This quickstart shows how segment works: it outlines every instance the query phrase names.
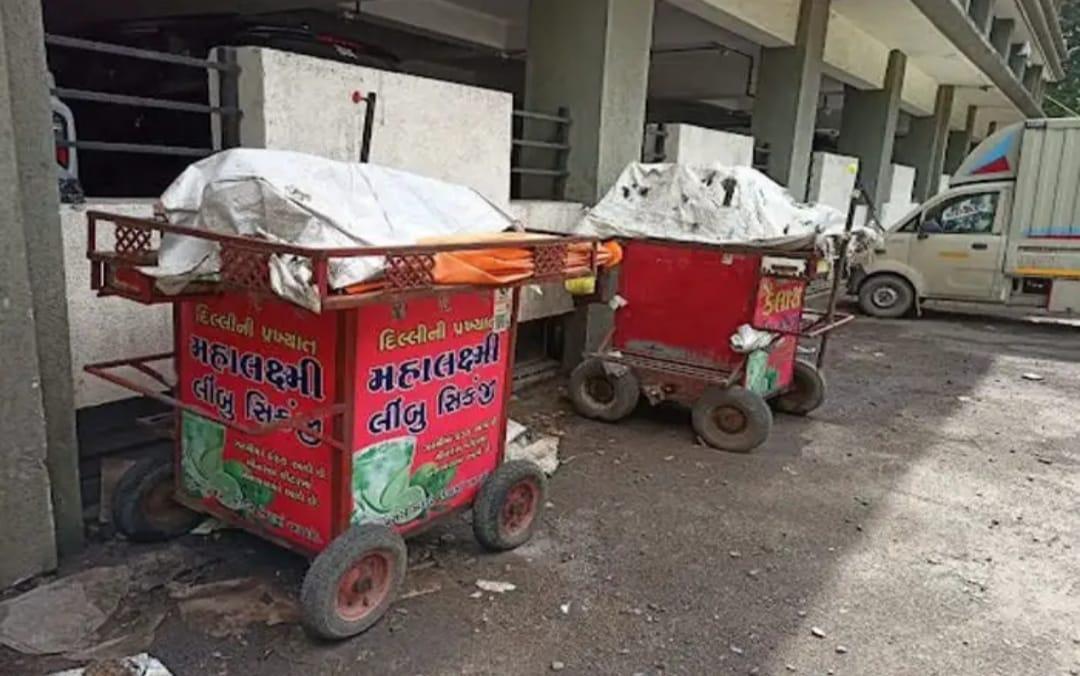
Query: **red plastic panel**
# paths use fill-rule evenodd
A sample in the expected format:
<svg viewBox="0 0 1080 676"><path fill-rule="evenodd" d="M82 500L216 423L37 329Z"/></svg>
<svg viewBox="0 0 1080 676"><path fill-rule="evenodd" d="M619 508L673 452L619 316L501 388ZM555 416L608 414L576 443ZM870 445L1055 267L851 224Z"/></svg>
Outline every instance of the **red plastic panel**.
<svg viewBox="0 0 1080 676"><path fill-rule="evenodd" d="M505 408L510 390L513 291L506 289L418 297L395 304L375 304L358 310L356 405L351 473L351 521L385 523L404 531L415 529L439 515L472 502L484 479L499 464L504 444Z"/></svg>
<svg viewBox="0 0 1080 676"><path fill-rule="evenodd" d="M336 400L337 314L316 315L284 301L272 300L256 301L246 294L235 293L206 300L180 303L177 354L180 400L206 411L207 418L183 412L180 427L180 487L206 511L221 514L305 551L319 552L332 538L332 448L304 431L331 436L332 420L314 420L304 428L251 436L211 420L215 417L251 428L326 408Z"/></svg>
<svg viewBox="0 0 1080 676"><path fill-rule="evenodd" d="M616 349L722 369L734 369L743 358L730 349L729 339L739 326L752 321L756 305L761 255L727 253L711 247L638 240L624 243L624 258L619 272L620 294L628 303L616 312L613 344Z"/></svg>

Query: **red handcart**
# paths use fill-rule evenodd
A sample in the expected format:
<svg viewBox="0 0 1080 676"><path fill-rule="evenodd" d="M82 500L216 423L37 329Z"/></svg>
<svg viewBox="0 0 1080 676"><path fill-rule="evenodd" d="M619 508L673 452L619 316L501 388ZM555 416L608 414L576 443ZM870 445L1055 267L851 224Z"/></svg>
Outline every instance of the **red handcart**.
<svg viewBox="0 0 1080 676"><path fill-rule="evenodd" d="M315 249L190 229L157 222L91 211L88 222L92 285L102 295L173 305L175 352L87 366L87 372L176 407L176 442L173 457L141 459L123 476L115 491L114 518L118 529L134 540L157 540L187 532L204 515L211 515L313 558L301 592L304 625L316 636L336 640L366 630L384 614L402 583L406 565L405 535L414 534L444 515L472 506L475 537L488 549L505 550L522 545L532 534L545 489L545 476L532 462L503 461L519 290L513 286L438 286L432 272L441 254L507 247L507 240L393 248ZM180 295L164 295L140 268L156 261L155 242L165 233L211 240L219 246L221 266L218 280L189 284ZM529 252L536 270L528 283L596 275L597 249L593 239L549 236L512 244ZM283 255L307 259L321 311L316 313L279 299L272 291L270 260ZM327 272L336 260L363 256L385 258L385 278L379 290L346 294L331 291ZM98 247L104 224L111 224L116 243L109 251ZM177 377L174 385L153 363L172 362ZM118 371L124 367L156 380L152 387Z"/></svg>
<svg viewBox="0 0 1080 676"><path fill-rule="evenodd" d="M570 394L577 411L583 416L613 422L630 415L643 395L651 404L672 401L692 407L693 427L702 440L718 449L748 453L766 441L774 421L769 403L779 411L806 415L824 401L825 383L818 364L797 358L799 340L819 337L852 319L851 315L835 313L835 283L824 312L806 308L807 287L818 275L819 258L810 242L805 248L775 249L643 239L622 241L624 259L618 269L618 292L610 301L615 308L614 325L600 350L587 356L571 375ZM771 343L745 352L735 351L730 339L743 325L775 335Z"/></svg>

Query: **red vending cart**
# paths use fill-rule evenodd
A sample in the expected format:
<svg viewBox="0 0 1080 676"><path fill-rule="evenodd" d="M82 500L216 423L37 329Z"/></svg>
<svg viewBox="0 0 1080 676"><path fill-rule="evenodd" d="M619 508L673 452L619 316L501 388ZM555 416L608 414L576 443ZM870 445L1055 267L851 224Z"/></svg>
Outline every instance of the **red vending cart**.
<svg viewBox="0 0 1080 676"><path fill-rule="evenodd" d="M835 294L829 299L829 309L819 312L806 308L807 287L817 274L819 259L810 242L808 248L774 249L727 245L723 246L634 238L623 242L623 261L617 269L618 289L610 304L615 308L613 327L602 348L577 367L570 378L570 394L577 411L585 417L614 422L631 414L642 395L653 405L667 400L690 406L694 430L709 446L735 452L750 452L767 440L773 421L770 405L783 412L806 415L824 401L825 383L817 364L796 357L799 340L818 337L853 318L834 312ZM730 340L744 326L774 334L755 338L766 343L737 351Z"/></svg>
<svg viewBox="0 0 1080 676"><path fill-rule="evenodd" d="M176 443L173 457L141 459L118 483L113 507L116 526L134 540L153 540L185 533L207 513L314 559L302 587L303 624L317 637L336 639L359 633L377 622L393 600L405 575L406 551L403 539L448 514L471 506L475 536L487 548L504 551L529 539L545 489L545 475L533 463L503 460L519 291L511 286L437 286L432 272L442 254L508 246L507 240L395 248L311 249L178 227L158 222L91 212L88 221L92 283L102 296L120 296L144 303L173 303L176 351L88 366L88 372L176 407ZM154 243L165 232L215 241L220 248L220 279L188 285L180 295L163 295L139 267L155 262ZM596 274L596 248L593 240L551 236L512 245L530 253L536 272L527 282L559 280ZM277 298L271 290L270 258L281 254L309 260L321 311L314 312ZM374 255L385 258L385 278L380 288L348 295L328 289L328 268L337 259ZM115 246L107 251L97 245L108 222L115 231ZM175 384L155 364L173 363ZM149 387L122 369L157 381Z"/></svg>

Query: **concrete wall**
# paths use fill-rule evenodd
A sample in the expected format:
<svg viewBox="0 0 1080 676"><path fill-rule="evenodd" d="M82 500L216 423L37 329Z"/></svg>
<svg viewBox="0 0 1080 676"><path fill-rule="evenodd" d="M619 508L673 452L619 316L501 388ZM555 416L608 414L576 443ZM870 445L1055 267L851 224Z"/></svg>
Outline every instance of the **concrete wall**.
<svg viewBox="0 0 1080 676"><path fill-rule="evenodd" d="M812 157L810 183L808 197L809 202L825 204L846 213L850 206L850 202L857 178L859 163L858 158L822 152L815 152Z"/></svg>
<svg viewBox="0 0 1080 676"><path fill-rule="evenodd" d="M709 129L687 124L666 124L667 136L665 142L666 161L688 164L703 164L718 163L729 166L751 166L753 162L753 154L754 140L752 136Z"/></svg>
<svg viewBox="0 0 1080 676"><path fill-rule="evenodd" d="M90 288L89 265L85 258L86 246L85 211L94 209L141 217L152 217L152 200L127 201L105 200L90 202L77 208L63 204L60 209L64 253L75 404L77 409L135 396L129 391L86 374L82 367L90 363L171 351L173 347L171 305L143 306L128 300L113 298L98 298ZM104 226L98 241L103 245L111 245L111 226Z"/></svg>
<svg viewBox="0 0 1080 676"><path fill-rule="evenodd" d="M260 48L238 48L238 60L243 72L240 77L240 104L244 114L240 128L243 146L295 150L344 161L358 161L362 140L365 104L354 102L354 94L377 93L377 99L370 158L371 162L469 186L504 208L509 202L512 102L511 94Z"/></svg>

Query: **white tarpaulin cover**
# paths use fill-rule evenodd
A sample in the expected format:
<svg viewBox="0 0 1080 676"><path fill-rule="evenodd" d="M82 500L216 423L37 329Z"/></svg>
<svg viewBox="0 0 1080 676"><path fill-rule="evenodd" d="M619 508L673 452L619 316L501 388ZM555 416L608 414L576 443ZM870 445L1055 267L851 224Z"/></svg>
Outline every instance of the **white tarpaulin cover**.
<svg viewBox="0 0 1080 676"><path fill-rule="evenodd" d="M820 249L832 255L830 236L843 234L846 215L829 206L800 204L782 187L760 172L748 167L732 167L720 165L692 166L677 164L634 164L626 167L616 184L596 206L585 215L576 228L576 233L603 237L644 237L715 244L795 245L816 240Z"/></svg>
<svg viewBox="0 0 1080 676"><path fill-rule="evenodd" d="M346 163L295 152L254 149L234 149L215 154L188 167L162 195L161 202L169 223L223 233L258 237L302 246L326 248L410 245L427 238L470 233L483 234L499 232L513 226L513 219L470 188L370 164ZM159 288L179 290L192 279L212 277L220 270L219 247L215 243L190 237L165 235L157 266L143 270L159 279ZM319 305L311 284L312 272L305 259L276 255L271 261L271 280L277 294L317 311ZM330 268L330 285L339 288L378 277L385 263L380 257L333 259Z"/></svg>

